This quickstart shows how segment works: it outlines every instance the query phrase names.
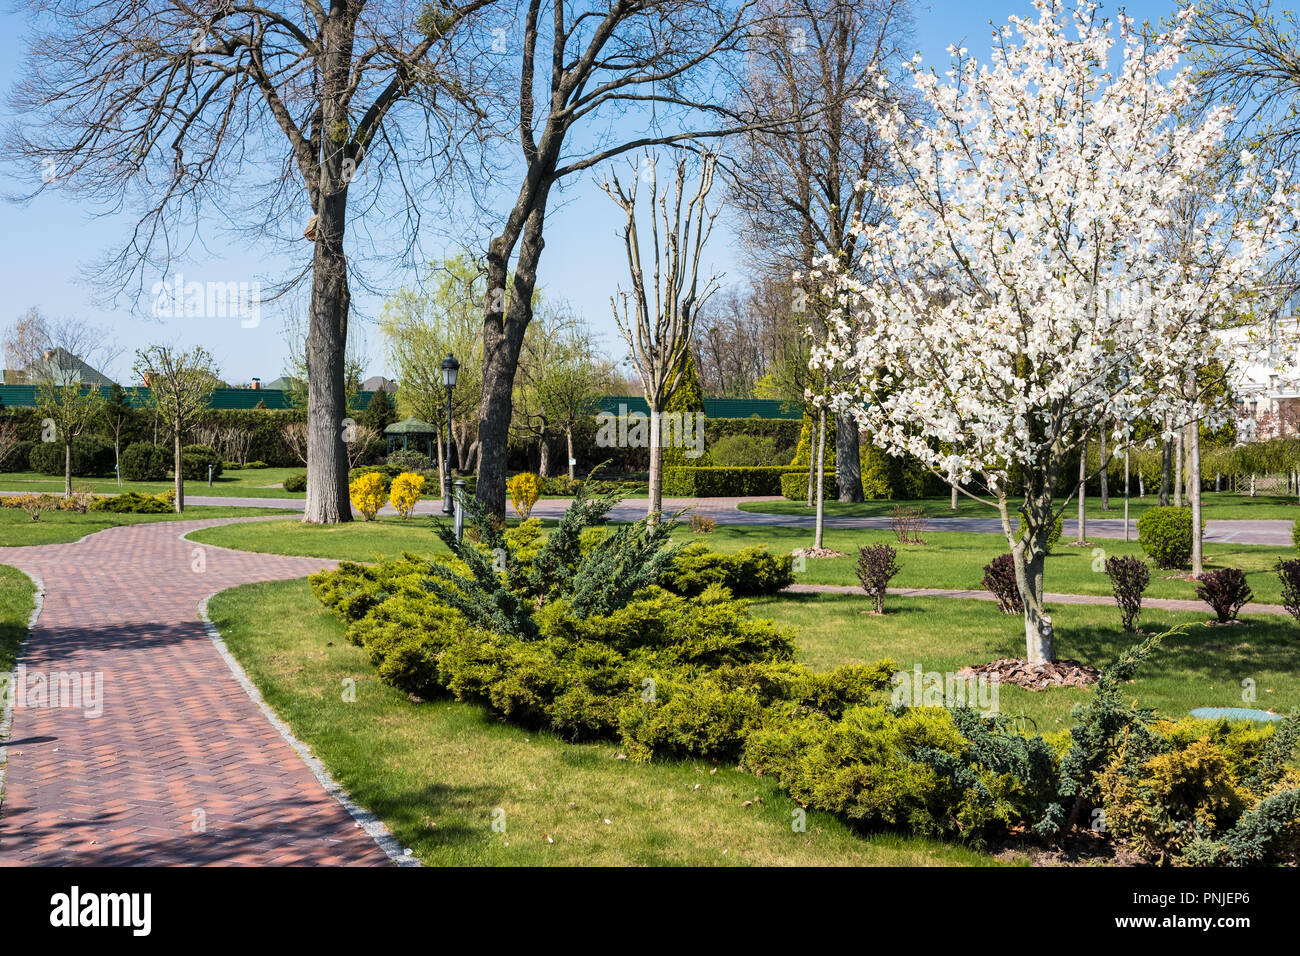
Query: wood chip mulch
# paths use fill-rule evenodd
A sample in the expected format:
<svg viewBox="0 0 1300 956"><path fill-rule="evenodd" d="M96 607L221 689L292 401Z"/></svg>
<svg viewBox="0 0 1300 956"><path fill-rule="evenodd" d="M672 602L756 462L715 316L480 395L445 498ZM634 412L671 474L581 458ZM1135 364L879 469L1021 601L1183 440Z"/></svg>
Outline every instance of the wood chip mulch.
<svg viewBox="0 0 1300 956"><path fill-rule="evenodd" d="M1099 676L1097 669L1070 659L1037 664L1018 659L1000 659L990 663L974 667L965 667L959 673L963 675L982 675L1003 683L1013 684L1037 691L1056 686L1084 687L1096 682Z"/></svg>

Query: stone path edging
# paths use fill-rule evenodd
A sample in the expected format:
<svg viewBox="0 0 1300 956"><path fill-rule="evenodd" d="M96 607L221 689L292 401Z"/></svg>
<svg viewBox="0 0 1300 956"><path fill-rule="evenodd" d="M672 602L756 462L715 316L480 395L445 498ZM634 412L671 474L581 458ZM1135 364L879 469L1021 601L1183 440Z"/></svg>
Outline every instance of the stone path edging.
<svg viewBox="0 0 1300 956"><path fill-rule="evenodd" d="M400 844L381 820L369 811L355 803L306 744L297 739L288 724L279 717L266 701L238 660L229 649L219 631L209 617L207 610L209 600L219 592L215 592L203 599L198 608L198 614L210 639L240 685L282 737L300 756L326 792L335 798L384 851L397 866L422 866L418 858Z"/></svg>

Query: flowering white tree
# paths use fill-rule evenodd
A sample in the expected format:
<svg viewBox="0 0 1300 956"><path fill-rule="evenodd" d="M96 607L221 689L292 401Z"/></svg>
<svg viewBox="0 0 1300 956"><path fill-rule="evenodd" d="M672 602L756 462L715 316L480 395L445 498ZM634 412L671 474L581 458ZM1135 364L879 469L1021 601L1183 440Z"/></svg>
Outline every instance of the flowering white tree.
<svg viewBox="0 0 1300 956"><path fill-rule="evenodd" d="M1128 440L1115 423L1188 411L1181 387L1188 358L1222 346L1203 337L1203 317L1248 315L1246 300L1281 231L1291 226L1297 211L1294 194L1266 186L1248 159L1233 190L1258 196L1224 242L1221 222L1192 237L1199 254L1171 260L1163 238L1181 197L1196 188L1195 173L1213 159L1229 116L1223 108L1186 121L1194 89L1190 73L1178 69L1191 14L1184 10L1169 33L1145 37L1122 15L1117 30L1086 1L1067 14L1058 0L1037 0L1038 18L1014 18L996 35L992 62L984 67L957 49L945 81L913 60L914 83L926 106L913 122L884 100L861 106L892 142L898 176L872 187L891 212L880 225L860 225L865 252L851 273L827 265L824 277L840 296L829 342L814 351L814 363L855 367L856 387L832 395L833 408L852 408L882 449L915 455L943 478L957 477L965 494L996 507L1013 557L1030 662L1052 660L1056 652L1042 597L1047 534L1070 500L1053 500L1068 457L1087 434L1105 427L1120 441ZM1012 498L1023 482L1024 533L1016 528Z"/></svg>

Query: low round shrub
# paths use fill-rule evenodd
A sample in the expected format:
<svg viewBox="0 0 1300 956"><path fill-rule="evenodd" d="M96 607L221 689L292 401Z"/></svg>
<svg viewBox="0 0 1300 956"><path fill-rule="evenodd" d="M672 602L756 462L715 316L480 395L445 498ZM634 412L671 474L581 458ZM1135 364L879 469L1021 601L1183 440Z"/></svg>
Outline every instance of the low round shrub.
<svg viewBox="0 0 1300 956"><path fill-rule="evenodd" d="M307 476L305 472L295 472L286 476L283 482L283 490L296 493L305 492L307 487Z"/></svg>
<svg viewBox="0 0 1300 956"><path fill-rule="evenodd" d="M1192 513L1189 507L1155 507L1150 509L1138 519L1139 544L1146 555L1154 560L1160 569L1181 569L1189 566L1192 550Z"/></svg>
<svg viewBox="0 0 1300 956"><path fill-rule="evenodd" d="M120 465L123 479L133 481L158 481L166 478L171 458L167 449L159 445L146 442L137 442L129 445L122 452Z"/></svg>
<svg viewBox="0 0 1300 956"><path fill-rule="evenodd" d="M169 513L174 511L175 491L170 490L156 495L132 491L112 496L97 497L90 503L89 510L101 512L118 513L152 514Z"/></svg>
<svg viewBox="0 0 1300 956"><path fill-rule="evenodd" d="M196 481L206 481L209 476L209 466L213 478L220 477L223 470L223 461L220 455L212 448L202 445L190 445L182 447L182 473L185 480Z"/></svg>
<svg viewBox="0 0 1300 956"><path fill-rule="evenodd" d="M666 589L685 596L693 596L703 593L708 587L718 585L725 587L736 597L745 597L775 594L793 582L792 558L789 554L773 555L760 546L751 546L734 553L713 552L701 541L684 546L675 556L671 569L659 582Z"/></svg>
<svg viewBox="0 0 1300 956"><path fill-rule="evenodd" d="M1024 608L1015 577L1014 557L1008 552L997 557L984 568L983 586L993 595L1002 611L1008 614L1016 614L1023 613Z"/></svg>

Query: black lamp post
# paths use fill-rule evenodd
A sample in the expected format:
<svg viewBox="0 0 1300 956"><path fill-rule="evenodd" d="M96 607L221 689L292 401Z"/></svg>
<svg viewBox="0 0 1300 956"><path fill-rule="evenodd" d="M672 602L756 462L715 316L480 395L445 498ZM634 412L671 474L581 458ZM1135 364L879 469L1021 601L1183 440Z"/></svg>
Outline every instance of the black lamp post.
<svg viewBox="0 0 1300 956"><path fill-rule="evenodd" d="M443 514L452 515L455 509L453 500L451 474L453 416L452 403L452 394L457 378L460 365L451 353L441 363L443 383L447 391L447 427L446 448L443 473Z"/></svg>

